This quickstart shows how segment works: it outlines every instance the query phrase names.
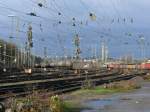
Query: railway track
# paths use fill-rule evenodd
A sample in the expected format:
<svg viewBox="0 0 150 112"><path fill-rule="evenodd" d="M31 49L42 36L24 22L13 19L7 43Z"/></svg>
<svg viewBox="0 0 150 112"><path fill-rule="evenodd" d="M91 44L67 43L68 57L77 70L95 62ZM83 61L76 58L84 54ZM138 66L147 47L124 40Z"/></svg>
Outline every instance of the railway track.
<svg viewBox="0 0 150 112"><path fill-rule="evenodd" d="M27 95L28 94L32 92L33 88L34 88L35 91L41 90L45 90L52 91L52 94L57 93L57 94L66 92L71 91L78 89L80 89L82 85L83 81L85 81L87 78L91 80L96 85L98 85L115 81L124 80L126 80L132 78L136 76L141 76L146 74L145 72L135 73L134 72L130 74L122 74L122 72L118 71L114 70L116 71L99 72L93 73L95 72L87 73L88 74L83 73L83 74L79 76L75 75L71 76L71 75L67 77L55 78L36 80L30 80L12 83L4 83L0 85L0 100L2 100L10 97L14 95L17 96ZM8 94L9 93L11 94Z"/></svg>
<svg viewBox="0 0 150 112"><path fill-rule="evenodd" d="M7 83L20 82L34 80L38 80L42 79L42 80L46 79L50 79L63 78L72 76L72 77L77 75L73 73L75 72L70 70L65 70L63 71L49 71L41 73L33 73L30 75L28 75L24 73L17 74L19 73L12 75L4 75L6 76L1 75L0 80L0 84ZM100 70L96 72L102 73L100 72L106 72L106 70ZM93 73L96 71L92 72L94 71L89 71L88 75L89 74ZM81 75L83 75L86 73L83 71L82 70Z"/></svg>

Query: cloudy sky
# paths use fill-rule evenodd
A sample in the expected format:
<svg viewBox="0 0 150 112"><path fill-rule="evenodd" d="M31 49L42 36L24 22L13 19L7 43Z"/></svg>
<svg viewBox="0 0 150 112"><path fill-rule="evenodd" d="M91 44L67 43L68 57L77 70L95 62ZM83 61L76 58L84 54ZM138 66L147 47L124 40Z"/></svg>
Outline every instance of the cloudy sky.
<svg viewBox="0 0 150 112"><path fill-rule="evenodd" d="M14 37L12 41L22 48L27 40L26 34L29 24L31 24L33 28L33 37L34 47L32 51L36 54L42 56L44 47L47 47L49 56L64 56L65 53L69 56L73 55L74 50L73 39L76 34L80 34L81 42L82 57L88 57L93 55L93 49L96 49L97 56L100 56L101 42L105 41L108 47L109 51L109 55L112 57L118 57L126 55L132 55L137 58L141 58L140 39L140 35L144 36L145 40L143 44L145 51L145 57L150 57L149 47L150 47L150 31L150 6L149 8L150 2L149 0L0 0L0 38L10 42L9 37L11 34ZM96 16L96 20L93 21L89 16L89 12ZM37 16L35 17L28 15L33 11ZM11 15L15 16L12 23ZM19 28L19 35L17 34L16 29ZM40 3L42 3L42 7L37 6ZM75 20L72 19L75 18ZM75 24L75 26L72 25Z"/></svg>

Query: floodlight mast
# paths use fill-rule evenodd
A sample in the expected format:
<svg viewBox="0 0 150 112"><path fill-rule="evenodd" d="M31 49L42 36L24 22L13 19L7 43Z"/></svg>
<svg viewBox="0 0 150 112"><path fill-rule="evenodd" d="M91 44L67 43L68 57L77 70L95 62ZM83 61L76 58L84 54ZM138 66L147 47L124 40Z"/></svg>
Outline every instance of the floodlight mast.
<svg viewBox="0 0 150 112"><path fill-rule="evenodd" d="M141 60L144 60L145 62L145 40L144 36L140 36L140 40L141 52Z"/></svg>
<svg viewBox="0 0 150 112"><path fill-rule="evenodd" d="M8 15L9 18L11 18L11 30L9 38L10 40L10 57L9 68L12 69L13 63L13 55L12 57L13 52L12 54L13 50L12 40L14 37L13 36L13 32L14 18L17 16L13 15Z"/></svg>
<svg viewBox="0 0 150 112"><path fill-rule="evenodd" d="M19 24L20 18L18 16L14 15L8 15L9 18L11 18L11 30L9 38L10 39L10 43L12 43L12 39L14 38L13 34L14 36L13 27L13 26L16 19L16 31L15 29L16 33L16 39L19 39ZM15 52L15 59L14 59L17 67L21 66L19 65L22 64L22 58L21 60L21 64L19 61L20 59L18 58L21 58L19 54L19 50L16 49L18 48L14 48ZM9 67L12 67L13 60L12 57L12 46L11 49L11 65L10 63L11 66ZM19 42L18 41L18 43L19 43Z"/></svg>

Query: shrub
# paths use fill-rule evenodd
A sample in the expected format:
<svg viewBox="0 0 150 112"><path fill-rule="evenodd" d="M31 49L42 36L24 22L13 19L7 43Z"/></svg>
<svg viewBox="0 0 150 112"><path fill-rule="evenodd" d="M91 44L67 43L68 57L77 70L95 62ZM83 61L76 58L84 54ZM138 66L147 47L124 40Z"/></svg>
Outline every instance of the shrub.
<svg viewBox="0 0 150 112"><path fill-rule="evenodd" d="M56 96L52 96L50 99L50 108L51 112L63 112L63 102L58 96L57 94Z"/></svg>

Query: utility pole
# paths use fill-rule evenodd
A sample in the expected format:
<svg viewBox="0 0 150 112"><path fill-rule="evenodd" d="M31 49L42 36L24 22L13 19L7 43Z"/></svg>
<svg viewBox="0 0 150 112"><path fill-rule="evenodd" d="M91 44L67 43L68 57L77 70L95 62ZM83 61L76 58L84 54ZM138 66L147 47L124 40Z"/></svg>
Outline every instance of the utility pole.
<svg viewBox="0 0 150 112"><path fill-rule="evenodd" d="M93 50L94 50L94 55L96 61L97 58L97 50L96 45Z"/></svg>
<svg viewBox="0 0 150 112"><path fill-rule="evenodd" d="M46 67L47 61L47 47L44 47L44 67Z"/></svg>
<svg viewBox="0 0 150 112"><path fill-rule="evenodd" d="M22 65L22 57L21 56L23 52L22 52L21 46L18 45L18 48L15 50L16 65L17 67L20 67L20 65ZM19 40L19 22L20 22L20 20L19 17L16 17L16 39L18 39ZM20 47L20 51L19 51L19 47ZM19 42L18 42L19 43ZM20 52L20 53L19 53Z"/></svg>
<svg viewBox="0 0 150 112"><path fill-rule="evenodd" d="M2 44L0 42L0 63L2 63L2 53L3 55L2 50Z"/></svg>
<svg viewBox="0 0 150 112"><path fill-rule="evenodd" d="M22 50L21 44L19 48L18 47L16 52L17 54L16 61L16 65L19 69L19 67L23 67L23 61L22 57L23 53L23 48Z"/></svg>
<svg viewBox="0 0 150 112"><path fill-rule="evenodd" d="M104 63L105 57L105 47L104 42L102 42L101 49L101 59L102 63Z"/></svg>
<svg viewBox="0 0 150 112"><path fill-rule="evenodd" d="M23 62L25 67L28 67L28 44L29 43L25 42L25 48L24 46L25 53L24 58L24 62Z"/></svg>
<svg viewBox="0 0 150 112"><path fill-rule="evenodd" d="M145 38L142 36L140 36L140 41L141 53L141 60L144 60L145 62Z"/></svg>
<svg viewBox="0 0 150 112"><path fill-rule="evenodd" d="M103 64L107 62L108 56L108 47L107 47L105 42L102 42L101 51L101 59Z"/></svg>
<svg viewBox="0 0 150 112"><path fill-rule="evenodd" d="M4 43L4 57L3 62L4 66L3 71L6 72L6 43Z"/></svg>
<svg viewBox="0 0 150 112"><path fill-rule="evenodd" d="M105 64L107 62L108 58L108 48L109 47L105 46Z"/></svg>

